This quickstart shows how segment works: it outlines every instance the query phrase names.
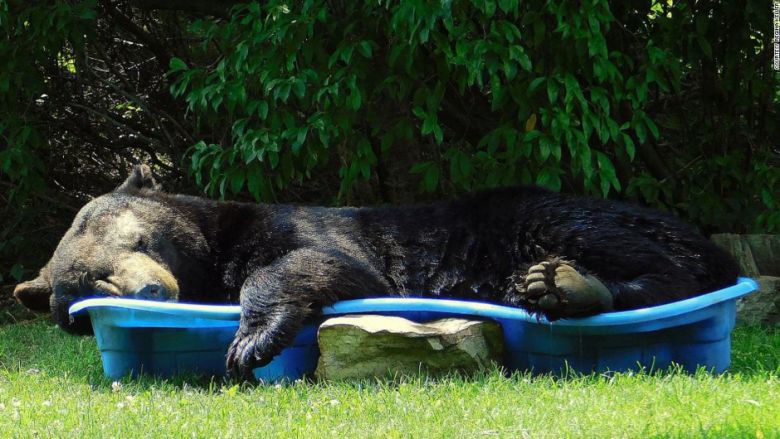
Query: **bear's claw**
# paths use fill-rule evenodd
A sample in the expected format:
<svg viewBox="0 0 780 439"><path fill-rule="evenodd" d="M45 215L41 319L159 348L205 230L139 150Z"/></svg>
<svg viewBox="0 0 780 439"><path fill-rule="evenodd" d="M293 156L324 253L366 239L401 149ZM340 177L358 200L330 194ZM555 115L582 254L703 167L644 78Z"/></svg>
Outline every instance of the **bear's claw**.
<svg viewBox="0 0 780 439"><path fill-rule="evenodd" d="M270 359L266 359L264 353L265 350L260 348L261 342L257 334L240 335L238 333L228 349L226 357L226 368L229 377L246 381L255 381L253 369L260 367L270 362Z"/></svg>
<svg viewBox="0 0 780 439"><path fill-rule="evenodd" d="M519 296L519 305L532 313L545 316L549 321L567 317L578 317L591 315L611 310L613 303L612 293L595 276L583 275L570 265L562 261L555 260L540 263L529 268L528 273L516 286Z"/></svg>

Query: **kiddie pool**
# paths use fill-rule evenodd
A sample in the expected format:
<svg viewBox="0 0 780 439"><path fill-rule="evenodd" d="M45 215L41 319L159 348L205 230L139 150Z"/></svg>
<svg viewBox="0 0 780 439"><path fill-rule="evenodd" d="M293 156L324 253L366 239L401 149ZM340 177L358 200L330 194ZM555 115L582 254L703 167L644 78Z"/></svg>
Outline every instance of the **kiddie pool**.
<svg viewBox="0 0 780 439"><path fill-rule="evenodd" d="M401 316L414 321L425 321L452 316L491 319L501 323L505 340L505 366L509 371L529 370L535 373L560 373L566 370L582 372L626 371L640 369L663 369L675 362L690 372L701 366L718 373L729 368L731 355L731 332L735 323L736 299L757 289L756 281L741 277L735 285L696 297L663 305L628 311L606 313L591 317L550 322L530 315L521 309L485 303L455 300L416 298L377 298L343 301L323 309L323 316L354 314L377 314ZM217 306L112 298L96 298L80 301L69 308L70 315L89 312L102 359L105 376L113 378L144 373L166 377L179 372L221 376L225 374L225 353L238 327L240 306ZM295 380L315 371L319 353L316 336L317 324L309 324L298 334L293 344L284 350L269 365L254 370L256 378L266 381Z"/></svg>

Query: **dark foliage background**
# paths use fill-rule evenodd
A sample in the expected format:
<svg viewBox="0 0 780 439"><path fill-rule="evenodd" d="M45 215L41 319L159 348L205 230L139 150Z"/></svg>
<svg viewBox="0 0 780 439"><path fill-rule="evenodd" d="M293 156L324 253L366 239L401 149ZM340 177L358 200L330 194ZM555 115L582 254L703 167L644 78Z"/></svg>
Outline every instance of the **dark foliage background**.
<svg viewBox="0 0 780 439"><path fill-rule="evenodd" d="M346 0L267 1L240 5L234 1L103 0L31 2L0 0L0 209L0 274L5 284L30 275L43 264L82 203L118 185L134 162L149 162L168 190L247 200L340 204L398 203L453 196L464 191L500 185L536 183L563 191L626 199L672 211L698 225L706 232L776 232L780 230L779 73L772 70L772 6L770 1L458 1L388 0L369 2Z"/></svg>

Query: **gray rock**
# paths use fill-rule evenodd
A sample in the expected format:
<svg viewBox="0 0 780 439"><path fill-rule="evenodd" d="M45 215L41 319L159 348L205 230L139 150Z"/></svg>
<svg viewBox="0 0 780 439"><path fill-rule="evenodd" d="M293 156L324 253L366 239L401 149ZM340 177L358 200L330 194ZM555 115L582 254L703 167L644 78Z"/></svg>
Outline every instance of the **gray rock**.
<svg viewBox="0 0 780 439"><path fill-rule="evenodd" d="M758 272L762 276L780 276L780 235L762 234L751 234L742 236L749 247Z"/></svg>
<svg viewBox="0 0 780 439"><path fill-rule="evenodd" d="M351 379L377 377L400 374L409 375L423 371L434 374L455 370L467 372L477 370L495 362L499 363L503 357L503 335L499 324L495 322L449 318L427 323L416 323L400 317L372 315L351 315L328 319L319 327L318 340L321 353L315 376L324 379Z"/></svg>
<svg viewBox="0 0 780 439"><path fill-rule="evenodd" d="M741 235L733 234L716 234L711 236L712 241L730 252L738 261L742 275L748 276L757 280L759 284L759 290L739 300L737 306L737 321L743 324L766 325L780 325L780 235L758 234Z"/></svg>
<svg viewBox="0 0 780 439"><path fill-rule="evenodd" d="M742 324L774 326L780 324L780 277L766 276L762 276L757 279L759 284L759 290L746 296L738 301L737 308L737 322Z"/></svg>
<svg viewBox="0 0 780 439"><path fill-rule="evenodd" d="M711 236L711 240L717 245L728 251L737 261L740 267L740 271L742 275L750 277L755 277L759 276L759 270L750 247L744 239L742 235L734 234L715 234Z"/></svg>

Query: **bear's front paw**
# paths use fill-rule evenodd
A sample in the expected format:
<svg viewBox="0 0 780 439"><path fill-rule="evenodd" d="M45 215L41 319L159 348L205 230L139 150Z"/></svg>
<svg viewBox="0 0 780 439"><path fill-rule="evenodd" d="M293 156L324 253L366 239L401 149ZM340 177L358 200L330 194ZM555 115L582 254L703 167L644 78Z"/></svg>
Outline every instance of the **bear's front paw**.
<svg viewBox="0 0 780 439"><path fill-rule="evenodd" d="M520 298L520 306L533 313L543 315L549 320L555 320L560 318L585 316L611 310L613 302L612 294L595 276L583 275L570 265L558 260L545 262L530 267L528 273L517 288Z"/></svg>
<svg viewBox="0 0 780 439"><path fill-rule="evenodd" d="M263 366L270 362L272 358L268 353L267 345L262 340L262 336L256 332L247 334L237 334L227 351L226 362L227 373L231 378L249 381L255 381L253 369Z"/></svg>

